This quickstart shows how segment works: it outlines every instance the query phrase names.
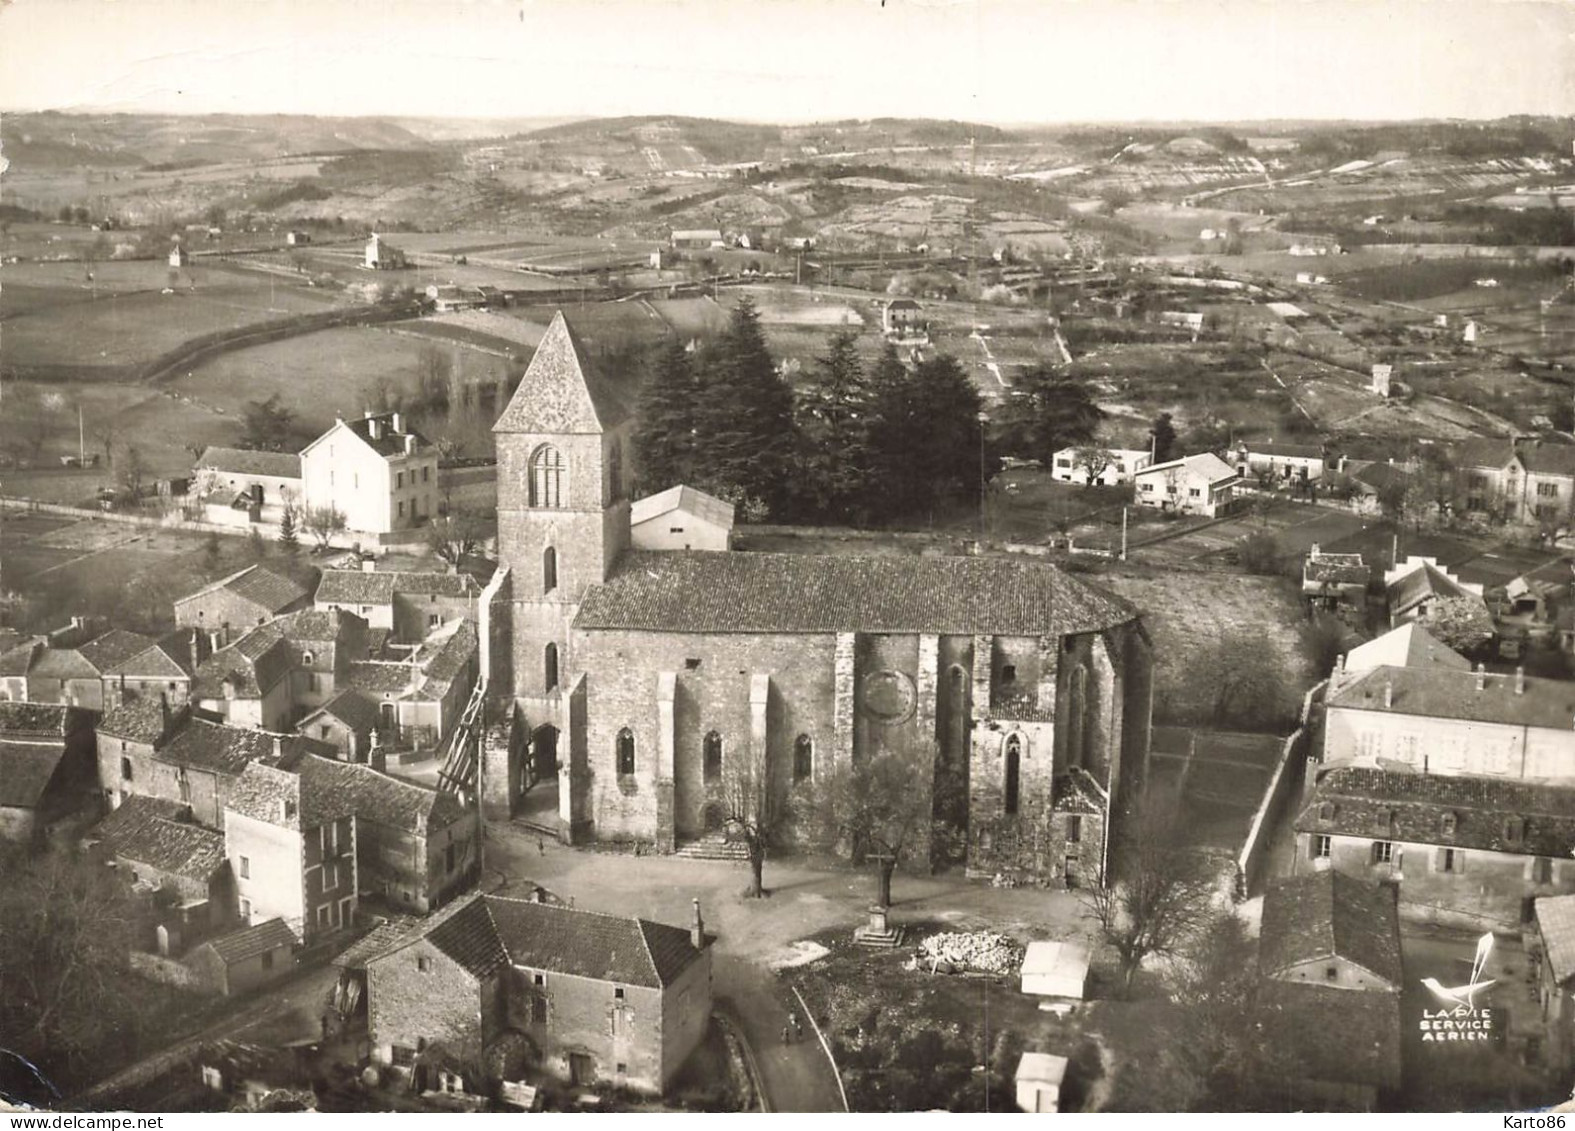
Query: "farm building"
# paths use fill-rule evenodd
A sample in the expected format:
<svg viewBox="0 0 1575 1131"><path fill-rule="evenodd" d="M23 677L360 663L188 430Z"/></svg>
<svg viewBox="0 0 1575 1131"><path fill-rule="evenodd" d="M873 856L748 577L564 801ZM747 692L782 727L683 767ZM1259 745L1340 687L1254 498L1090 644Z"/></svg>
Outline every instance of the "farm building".
<svg viewBox="0 0 1575 1131"><path fill-rule="evenodd" d="M287 246L303 246L311 243L311 238L310 234L303 231L292 229L286 233L286 242Z"/></svg>
<svg viewBox="0 0 1575 1131"><path fill-rule="evenodd" d="M181 245L177 244L171 250L168 257L169 266L173 268L181 268L187 266L190 261L190 255Z"/></svg>
<svg viewBox="0 0 1575 1131"><path fill-rule="evenodd" d="M382 239L378 234L372 233L365 247L364 266L369 269L382 270L396 270L410 268L410 263L405 253Z"/></svg>
<svg viewBox="0 0 1575 1131"><path fill-rule="evenodd" d="M922 309L915 300L904 298L898 298L887 301L882 309L882 330L886 335L898 337L906 337L923 331L925 327L922 317Z"/></svg>
<svg viewBox="0 0 1575 1131"><path fill-rule="evenodd" d="M310 594L306 588L289 577L276 573L260 565L252 565L212 583L197 592L174 601L174 612L177 625L197 629L207 633L220 632L219 646L223 646L253 627L309 605Z"/></svg>
<svg viewBox="0 0 1575 1131"><path fill-rule="evenodd" d="M1055 452L1052 459L1051 476L1057 481L1086 485L1095 484L1108 486L1131 482L1135 474L1151 463L1151 452L1141 449L1104 449L1095 445L1087 447L1068 447Z"/></svg>
<svg viewBox="0 0 1575 1131"><path fill-rule="evenodd" d="M1320 479L1325 469L1326 457L1324 449L1318 445L1255 441L1240 443L1236 455L1237 470L1244 478L1250 475L1276 484L1303 483Z"/></svg>
<svg viewBox="0 0 1575 1131"><path fill-rule="evenodd" d="M707 250L725 247L723 233L717 229L698 229L696 230L675 230L671 232L670 245L674 250Z"/></svg>
<svg viewBox="0 0 1575 1131"><path fill-rule="evenodd" d="M630 514L631 544L635 549L656 550L704 550L723 551L731 548L731 534L734 523L734 505L694 488L680 485L633 502Z"/></svg>

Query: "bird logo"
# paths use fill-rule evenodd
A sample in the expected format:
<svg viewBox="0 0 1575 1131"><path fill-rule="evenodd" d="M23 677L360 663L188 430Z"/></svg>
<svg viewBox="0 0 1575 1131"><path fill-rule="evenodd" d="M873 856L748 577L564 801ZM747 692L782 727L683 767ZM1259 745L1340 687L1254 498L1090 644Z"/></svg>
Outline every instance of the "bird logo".
<svg viewBox="0 0 1575 1131"><path fill-rule="evenodd" d="M1441 1001L1475 1012L1474 998L1477 993L1495 983L1496 979L1482 979L1481 975L1492 952L1494 935L1488 933L1479 938L1469 981L1463 985L1445 988L1436 978L1431 977L1422 979L1423 984Z"/></svg>

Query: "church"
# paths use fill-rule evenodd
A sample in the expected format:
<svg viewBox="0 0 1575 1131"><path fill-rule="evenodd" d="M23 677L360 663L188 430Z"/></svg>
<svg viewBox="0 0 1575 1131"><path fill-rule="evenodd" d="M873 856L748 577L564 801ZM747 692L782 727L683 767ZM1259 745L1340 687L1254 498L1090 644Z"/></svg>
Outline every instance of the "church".
<svg viewBox="0 0 1575 1131"><path fill-rule="evenodd" d="M565 843L611 843L662 853L725 830L719 795L731 759L764 750L773 790L804 789L829 768L920 742L936 750L936 772L966 785L966 805L945 816L964 826L969 873L1070 886L1101 884L1118 822L1132 808L1146 781L1152 693L1152 644L1136 610L1119 598L1050 564L1006 557L860 556L632 549L630 535L632 393L598 373L559 312L494 431L498 461L498 555L509 571L507 677L512 686L513 736L484 753L480 794L489 819L509 819L531 795L556 793L555 826Z"/></svg>

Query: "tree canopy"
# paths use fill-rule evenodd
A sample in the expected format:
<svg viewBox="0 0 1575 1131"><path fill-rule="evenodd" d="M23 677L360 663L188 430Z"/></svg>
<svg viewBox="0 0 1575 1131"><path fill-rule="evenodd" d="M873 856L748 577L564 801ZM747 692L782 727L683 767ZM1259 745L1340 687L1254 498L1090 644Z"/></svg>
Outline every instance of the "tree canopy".
<svg viewBox="0 0 1575 1131"><path fill-rule="evenodd" d="M1051 466L1053 453L1065 447L1090 443L1106 413L1097 405L1086 380L1048 365L1040 365L1019 376L1013 383L1010 396L1003 402L997 419L998 442L1003 453L1041 461L1047 467Z"/></svg>

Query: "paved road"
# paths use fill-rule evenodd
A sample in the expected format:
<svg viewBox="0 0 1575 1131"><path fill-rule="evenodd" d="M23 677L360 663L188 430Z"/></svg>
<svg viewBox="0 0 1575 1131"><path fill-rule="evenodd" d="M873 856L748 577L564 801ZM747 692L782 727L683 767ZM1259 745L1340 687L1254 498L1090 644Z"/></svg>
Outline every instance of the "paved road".
<svg viewBox="0 0 1575 1131"><path fill-rule="evenodd" d="M714 966L714 987L718 998L726 998L753 1052L762 1078L761 1085L773 1112L840 1112L844 1110L836 1074L806 1017L799 1016L803 1038L788 1045L781 1040L791 1010L801 1012L790 996L785 997L774 975L758 963L736 956L717 954Z"/></svg>

